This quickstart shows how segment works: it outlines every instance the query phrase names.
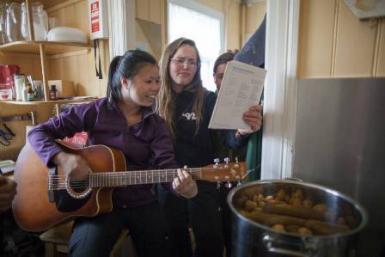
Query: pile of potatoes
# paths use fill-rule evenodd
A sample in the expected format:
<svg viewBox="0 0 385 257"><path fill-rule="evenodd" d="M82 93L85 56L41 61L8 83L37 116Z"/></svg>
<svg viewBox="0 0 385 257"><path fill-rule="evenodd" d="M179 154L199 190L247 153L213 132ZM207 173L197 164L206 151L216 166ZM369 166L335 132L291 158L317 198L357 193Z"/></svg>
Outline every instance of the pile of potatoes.
<svg viewBox="0 0 385 257"><path fill-rule="evenodd" d="M276 190L274 194L263 194L261 190L251 189L247 189L235 198L235 207L242 215L254 221L270 227L277 232L285 232L298 234L302 236L321 235L327 235L345 232L356 226L356 221L352 214L352 209L345 205L342 209L330 208L323 202L316 202L301 189L289 189L281 188Z"/></svg>

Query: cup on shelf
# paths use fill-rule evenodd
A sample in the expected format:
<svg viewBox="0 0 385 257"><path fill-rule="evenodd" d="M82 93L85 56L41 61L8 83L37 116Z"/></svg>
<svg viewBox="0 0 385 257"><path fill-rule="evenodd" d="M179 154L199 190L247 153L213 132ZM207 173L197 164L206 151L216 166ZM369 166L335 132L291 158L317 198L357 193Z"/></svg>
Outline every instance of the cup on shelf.
<svg viewBox="0 0 385 257"><path fill-rule="evenodd" d="M11 88L8 88L4 89L0 89L0 100L12 100L12 90Z"/></svg>

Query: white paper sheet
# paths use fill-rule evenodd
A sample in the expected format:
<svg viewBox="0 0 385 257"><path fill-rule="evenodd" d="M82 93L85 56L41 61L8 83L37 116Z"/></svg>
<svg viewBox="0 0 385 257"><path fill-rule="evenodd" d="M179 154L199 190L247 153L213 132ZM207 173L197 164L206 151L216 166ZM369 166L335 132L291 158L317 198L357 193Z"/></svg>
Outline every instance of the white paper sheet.
<svg viewBox="0 0 385 257"><path fill-rule="evenodd" d="M246 129L250 127L242 120L243 113L248 110L248 108L259 103L263 89L266 74L266 70L250 65L236 61L229 61L227 64L220 90L219 91L217 100L209 124L209 128L214 129Z"/></svg>

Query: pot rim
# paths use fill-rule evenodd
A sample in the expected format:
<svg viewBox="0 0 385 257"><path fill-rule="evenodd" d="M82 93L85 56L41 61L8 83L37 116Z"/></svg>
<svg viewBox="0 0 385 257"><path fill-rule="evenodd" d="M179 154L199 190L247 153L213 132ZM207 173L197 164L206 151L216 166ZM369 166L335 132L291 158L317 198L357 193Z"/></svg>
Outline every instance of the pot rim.
<svg viewBox="0 0 385 257"><path fill-rule="evenodd" d="M233 188L229 193L227 197L227 202L233 214L244 221L256 226L261 229L266 230L272 233L276 233L303 239L313 239L317 238L321 239L325 239L341 237L346 237L354 234L358 232L363 229L366 225L368 221L368 217L367 212L362 205L352 198L342 193L332 189L316 184L305 182L281 179L272 179L268 180L260 180L246 183L240 186ZM347 232L338 233L330 235L320 235L302 236L294 233L284 232L279 232L265 225L263 225L241 215L235 208L232 203L232 199L237 192L245 188L256 185L270 184L274 184L274 183L298 185L304 186L310 188L317 189L336 196L341 198L350 203L361 215L361 222L356 228L348 230Z"/></svg>

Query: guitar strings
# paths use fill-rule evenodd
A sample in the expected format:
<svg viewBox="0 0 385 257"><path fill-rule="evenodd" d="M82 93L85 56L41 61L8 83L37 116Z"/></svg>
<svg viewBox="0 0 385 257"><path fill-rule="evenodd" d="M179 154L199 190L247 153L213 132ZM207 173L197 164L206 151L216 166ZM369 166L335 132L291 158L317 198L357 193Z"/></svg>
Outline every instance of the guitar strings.
<svg viewBox="0 0 385 257"><path fill-rule="evenodd" d="M131 181L137 179L142 179L143 177L141 173L148 173L148 171L130 171L128 172L124 172L96 173L96 179L102 180L106 178L120 179L124 181L124 175L130 174L132 176L127 179ZM62 175L50 175L49 185L51 189L54 185L54 190L66 189L67 185L66 176ZM177 173L176 171L171 171L173 172L167 171L162 170L158 171L153 171L151 175L154 176L154 175L163 177L166 177L166 181L156 181L158 182L170 182L171 179L167 179L171 174L174 178ZM88 184L90 177L88 179L79 181L78 180L70 181L70 187L74 189L80 189L85 188ZM201 170L194 170L190 169L189 173L197 173ZM147 184L151 184L155 181L152 181ZM146 184L144 183L136 183L139 184ZM108 188L108 185L104 186ZM94 175L95 177L95 172Z"/></svg>
<svg viewBox="0 0 385 257"><path fill-rule="evenodd" d="M62 175L51 175L49 181L49 186L54 186L56 187L52 190L57 190L66 189L67 185L66 178L66 176ZM74 180L75 181L70 181L70 184L71 188L76 189L80 189L85 188L86 184L88 187L88 184L89 180L84 180L80 181ZM255 167L246 171L245 175L240 178L239 181L243 180L248 177L251 173L252 172L259 168L259 166ZM113 172L109 173L108 172L108 177L112 177L117 178L124 176L123 172ZM155 174L160 175L164 175L166 176L171 174L161 174L165 172L164 171L155 171L156 173L153 172L153 176ZM138 177L141 179L141 175L129 174L133 176L129 180L133 180ZM98 179L103 179L103 173L96 173L100 178ZM168 180L166 181L158 181L158 183L167 182L172 182ZM191 171L188 173L197 173L201 171L199 171ZM175 175L177 173L173 171L171 175ZM142 173L142 171L138 171L140 172L135 172L138 173ZM147 183L137 183L140 184L145 184ZM144 174L147 171L143 171ZM126 185L122 185L123 188ZM125 172L125 174L128 173L129 172ZM147 184L152 184L153 183L149 183ZM104 186L107 187L109 186Z"/></svg>

